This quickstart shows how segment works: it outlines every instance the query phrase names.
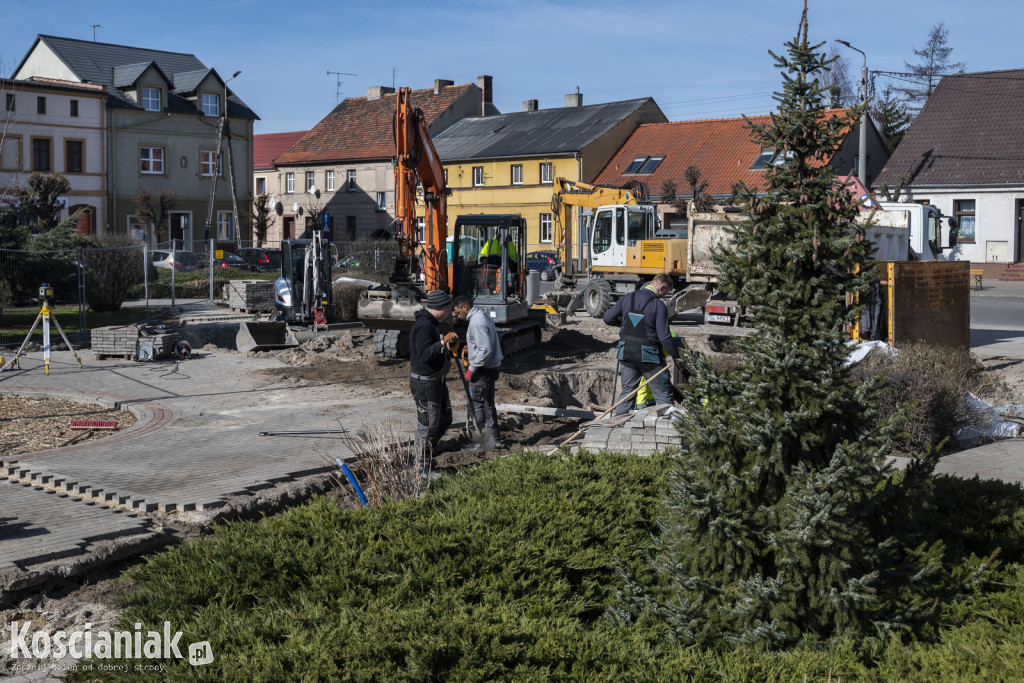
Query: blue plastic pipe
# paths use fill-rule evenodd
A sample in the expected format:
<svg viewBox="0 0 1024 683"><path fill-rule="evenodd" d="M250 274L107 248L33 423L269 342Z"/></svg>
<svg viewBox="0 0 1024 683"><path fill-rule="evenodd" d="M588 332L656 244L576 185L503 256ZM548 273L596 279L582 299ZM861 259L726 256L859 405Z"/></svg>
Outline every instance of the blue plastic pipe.
<svg viewBox="0 0 1024 683"><path fill-rule="evenodd" d="M358 497L364 506L369 505L359 484L354 475L348 467L342 460L340 457L335 457L336 461L352 485Z"/></svg>

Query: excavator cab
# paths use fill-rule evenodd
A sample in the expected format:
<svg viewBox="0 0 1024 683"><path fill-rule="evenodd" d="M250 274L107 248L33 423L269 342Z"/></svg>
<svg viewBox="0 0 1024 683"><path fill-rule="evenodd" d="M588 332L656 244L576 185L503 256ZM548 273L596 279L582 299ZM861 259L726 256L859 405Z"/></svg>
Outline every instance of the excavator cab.
<svg viewBox="0 0 1024 683"><path fill-rule="evenodd" d="M453 295L467 295L498 324L527 318L529 309L525 302L525 274L526 222L518 215L498 215L464 215L457 218L453 233L451 270Z"/></svg>

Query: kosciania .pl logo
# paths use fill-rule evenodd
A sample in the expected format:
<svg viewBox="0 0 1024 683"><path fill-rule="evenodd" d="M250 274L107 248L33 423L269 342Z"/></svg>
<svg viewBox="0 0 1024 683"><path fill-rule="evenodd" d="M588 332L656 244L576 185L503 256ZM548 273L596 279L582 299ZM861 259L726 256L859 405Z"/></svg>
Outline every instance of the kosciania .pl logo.
<svg viewBox="0 0 1024 683"><path fill-rule="evenodd" d="M134 623L134 631L92 631L92 623L87 623L84 630L58 631L51 634L44 631L31 631L32 622L11 621L10 626L11 637L9 654L12 659L53 657L60 660L69 654L76 659L86 658L107 659L185 659L178 645L183 633L179 631L172 632L170 622L164 622L162 631L142 631L142 623ZM203 665L212 662L214 658L209 642L203 641L190 644L188 648L188 660L193 665Z"/></svg>

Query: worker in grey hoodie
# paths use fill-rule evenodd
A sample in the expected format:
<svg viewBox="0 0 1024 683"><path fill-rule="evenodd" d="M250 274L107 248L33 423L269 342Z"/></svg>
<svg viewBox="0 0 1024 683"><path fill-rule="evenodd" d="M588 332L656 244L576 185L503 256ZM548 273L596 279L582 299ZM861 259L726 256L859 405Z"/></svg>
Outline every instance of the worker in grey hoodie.
<svg viewBox="0 0 1024 683"><path fill-rule="evenodd" d="M483 310L474 307L468 296L457 296L454 300L454 311L458 318L468 322L464 358L467 362L466 378L469 382L473 408L478 424L485 427L492 435L498 448L503 447L499 436L497 413L495 405L495 384L503 357L494 323Z"/></svg>

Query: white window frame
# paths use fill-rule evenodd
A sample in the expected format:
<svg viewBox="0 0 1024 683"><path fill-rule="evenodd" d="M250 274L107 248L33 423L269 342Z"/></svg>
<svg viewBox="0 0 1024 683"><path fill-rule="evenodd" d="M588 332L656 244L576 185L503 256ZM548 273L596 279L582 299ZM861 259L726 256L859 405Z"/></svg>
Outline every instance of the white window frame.
<svg viewBox="0 0 1024 683"><path fill-rule="evenodd" d="M220 94L214 93L201 93L200 96L201 110L204 116L216 117L220 116L220 101L221 97Z"/></svg>
<svg viewBox="0 0 1024 683"><path fill-rule="evenodd" d="M347 172L347 191L354 191L358 189L357 180L357 175L355 169L349 169Z"/></svg>
<svg viewBox="0 0 1024 683"><path fill-rule="evenodd" d="M325 183L327 191L335 191L335 171L331 170L326 171Z"/></svg>
<svg viewBox="0 0 1024 683"><path fill-rule="evenodd" d="M222 210L217 212L217 240L230 240L234 239L232 225L233 213L229 211Z"/></svg>
<svg viewBox="0 0 1024 683"><path fill-rule="evenodd" d="M315 171L306 171L305 174L305 192L312 192L315 188Z"/></svg>
<svg viewBox="0 0 1024 683"><path fill-rule="evenodd" d="M523 185L523 168L522 164L512 164L511 167L511 185Z"/></svg>
<svg viewBox="0 0 1024 683"><path fill-rule="evenodd" d="M376 193L377 207L377 211L386 211L386 193L381 191Z"/></svg>
<svg viewBox="0 0 1024 683"><path fill-rule="evenodd" d="M550 162L541 162L539 167L540 181L543 184L553 184L553 164Z"/></svg>
<svg viewBox="0 0 1024 683"><path fill-rule="evenodd" d="M286 180L286 193L294 193L295 179L294 172L289 172L285 174Z"/></svg>
<svg viewBox="0 0 1024 683"><path fill-rule="evenodd" d="M162 94L160 88L145 86L140 87L140 103L144 110L158 112L162 110ZM154 94L155 96L155 104L154 101Z"/></svg>
<svg viewBox="0 0 1024 683"><path fill-rule="evenodd" d="M474 166L472 169L472 181L474 187L480 187L484 185L484 173L483 166Z"/></svg>
<svg viewBox="0 0 1024 683"><path fill-rule="evenodd" d="M215 150L200 150L200 176L210 178L216 173L217 176L222 176L222 159L219 158Z"/></svg>
<svg viewBox="0 0 1024 683"><path fill-rule="evenodd" d="M144 146L140 148L140 162L139 169L141 174L152 175L164 175L164 169L165 151L163 147L154 147ZM145 164L149 164L149 171L144 168ZM154 152L160 152L155 155Z"/></svg>
<svg viewBox="0 0 1024 683"><path fill-rule="evenodd" d="M541 213L539 216L539 239L541 243L548 244L552 243L553 239L553 229L552 214L548 213Z"/></svg>

